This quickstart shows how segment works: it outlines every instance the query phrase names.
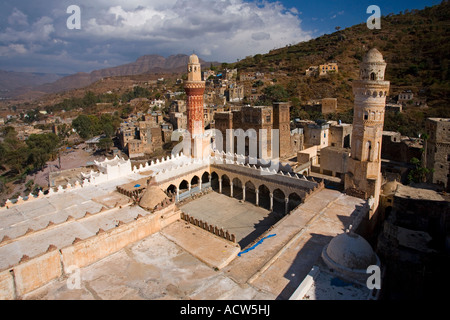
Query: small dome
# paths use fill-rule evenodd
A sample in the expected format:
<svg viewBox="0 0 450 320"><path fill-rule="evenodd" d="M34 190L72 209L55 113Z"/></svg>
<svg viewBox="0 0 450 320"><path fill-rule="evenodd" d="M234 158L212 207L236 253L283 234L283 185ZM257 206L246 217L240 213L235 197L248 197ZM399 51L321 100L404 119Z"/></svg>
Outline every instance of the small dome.
<svg viewBox="0 0 450 320"><path fill-rule="evenodd" d="M384 62L383 55L375 48L370 49L363 59L363 62L367 63L374 62Z"/></svg>
<svg viewBox="0 0 450 320"><path fill-rule="evenodd" d="M189 57L189 64L199 64L199 59L197 55L193 54Z"/></svg>
<svg viewBox="0 0 450 320"><path fill-rule="evenodd" d="M159 188L155 186L149 186L145 192L144 193L139 203L139 206L146 210L151 210L155 208L158 204L160 204L168 199L167 195Z"/></svg>
<svg viewBox="0 0 450 320"><path fill-rule="evenodd" d="M382 193L385 195L393 194L396 191L399 184L399 182L397 181L390 181L383 185L381 189L382 189Z"/></svg>
<svg viewBox="0 0 450 320"><path fill-rule="evenodd" d="M362 237L354 233L345 233L334 237L324 251L325 260L331 261L333 265L337 265L346 269L355 270L366 270L369 266L378 264L378 259L370 244Z"/></svg>

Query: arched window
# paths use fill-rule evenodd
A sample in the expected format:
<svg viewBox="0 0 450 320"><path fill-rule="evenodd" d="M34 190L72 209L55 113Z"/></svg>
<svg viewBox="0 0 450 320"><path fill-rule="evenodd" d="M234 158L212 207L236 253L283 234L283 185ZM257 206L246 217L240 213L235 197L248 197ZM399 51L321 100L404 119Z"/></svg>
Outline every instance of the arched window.
<svg viewBox="0 0 450 320"><path fill-rule="evenodd" d="M376 76L374 72L373 71L370 75L370 80L374 81L375 79L376 81Z"/></svg>
<svg viewBox="0 0 450 320"><path fill-rule="evenodd" d="M364 120L369 120L369 115L367 111L365 111L364 114Z"/></svg>
<svg viewBox="0 0 450 320"><path fill-rule="evenodd" d="M370 161L370 157L372 149L372 146L371 141L368 141L366 144L366 148L365 152L364 161Z"/></svg>

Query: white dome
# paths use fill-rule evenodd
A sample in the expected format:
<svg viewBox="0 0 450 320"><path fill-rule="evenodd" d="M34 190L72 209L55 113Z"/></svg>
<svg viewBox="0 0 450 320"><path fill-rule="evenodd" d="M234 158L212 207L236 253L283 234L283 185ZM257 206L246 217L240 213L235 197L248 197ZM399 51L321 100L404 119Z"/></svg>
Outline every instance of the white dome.
<svg viewBox="0 0 450 320"><path fill-rule="evenodd" d="M189 57L189 64L199 64L199 59L197 55L193 54Z"/></svg>
<svg viewBox="0 0 450 320"><path fill-rule="evenodd" d="M362 237L353 233L345 233L335 237L324 250L323 254L325 262L331 262L332 265L355 271L360 270L365 272L370 265L375 265L379 264L378 258L369 243Z"/></svg>
<svg viewBox="0 0 450 320"><path fill-rule="evenodd" d="M383 55L375 48L370 49L363 59L363 62L367 63L374 62L384 62Z"/></svg>

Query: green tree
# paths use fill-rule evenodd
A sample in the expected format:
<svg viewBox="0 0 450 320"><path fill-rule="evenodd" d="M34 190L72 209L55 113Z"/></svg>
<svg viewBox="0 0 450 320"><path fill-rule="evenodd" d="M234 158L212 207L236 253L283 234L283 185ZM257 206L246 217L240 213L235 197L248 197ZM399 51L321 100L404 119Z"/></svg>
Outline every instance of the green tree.
<svg viewBox="0 0 450 320"><path fill-rule="evenodd" d="M274 102L287 102L289 98L289 94L283 86L279 85L274 85L272 86L266 87L263 91L263 95L261 100L259 101L263 104L266 105L270 105Z"/></svg>
<svg viewBox="0 0 450 320"><path fill-rule="evenodd" d="M83 100L83 106L84 108L93 107L95 104L100 102L100 99L91 91L87 91L89 92L86 92L84 97Z"/></svg>
<svg viewBox="0 0 450 320"><path fill-rule="evenodd" d="M59 137L56 134L52 133L48 133L46 134L36 134L30 135L28 139L26 141L27 146L31 149L42 149L45 153L50 154L54 153L57 149L59 145L60 141Z"/></svg>
<svg viewBox="0 0 450 320"><path fill-rule="evenodd" d="M9 165L11 169L15 170L18 174L22 174L26 168L28 159L29 151L28 147L24 146L23 144L19 144L20 146L19 148L13 149L8 150L5 156L5 164Z"/></svg>
<svg viewBox="0 0 450 320"><path fill-rule="evenodd" d="M46 163L54 157L56 156L56 152L60 144L60 140L58 136L52 133L47 133L49 134L32 135L27 139L26 144L29 150L27 160L27 165L34 169L39 169L45 166Z"/></svg>
<svg viewBox="0 0 450 320"><path fill-rule="evenodd" d="M82 138L87 140L93 136L93 130L91 120L87 115L81 115L72 121L72 125L73 127L80 136Z"/></svg>
<svg viewBox="0 0 450 320"><path fill-rule="evenodd" d="M415 167L408 175L408 179L409 183L416 182L414 183L419 183L426 182L427 176L430 172L430 170L429 169L424 167L419 159L415 158L410 159L410 163L414 165Z"/></svg>
<svg viewBox="0 0 450 320"><path fill-rule="evenodd" d="M98 146L101 149L105 150L107 153L110 149L110 148L114 146L113 140L111 138L107 137L108 138L104 138L100 139Z"/></svg>

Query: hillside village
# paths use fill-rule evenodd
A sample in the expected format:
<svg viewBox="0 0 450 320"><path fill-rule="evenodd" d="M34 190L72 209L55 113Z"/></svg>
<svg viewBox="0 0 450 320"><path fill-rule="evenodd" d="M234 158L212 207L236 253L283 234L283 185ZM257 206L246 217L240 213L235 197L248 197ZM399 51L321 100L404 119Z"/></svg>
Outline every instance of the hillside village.
<svg viewBox="0 0 450 320"><path fill-rule="evenodd" d="M448 87L440 96L435 93L448 83L448 66L443 64L441 78L430 84L422 76L436 72L424 64L405 74L405 59L393 44L395 39L387 37L384 30L374 36L380 52L359 34L360 25L304 43L274 50L265 55L255 55L234 63L202 65L201 72L190 67L201 65L195 53L188 58L188 69L182 72L161 72L105 77L85 87L43 96L35 100L4 100L0 106L0 203L6 209L72 189L81 197L81 187L109 182L108 169L120 178L126 177L120 171L123 166L134 180L119 186L107 185L137 211L144 209L153 214L159 210L175 213L175 204L186 206L213 191L235 198L239 195L241 203L249 201L274 213L280 221L322 191L353 201L357 198L366 201L361 207L370 216L380 204L379 218L383 225L376 225L369 231L371 244L378 243L381 256L389 262L391 281L401 273L401 266L408 265L414 270L402 278L402 287L393 289L392 294L407 294L407 284L421 268L419 261L426 261L428 270L441 270L442 266L436 263L449 249L448 221L450 182L450 115L448 111ZM280 170L276 172L276 188L242 180L217 173L205 175L204 170L226 170L172 151L181 141L179 132L193 128L192 114L202 117L202 131L212 131L224 137L224 150L220 157L231 157L232 168L240 174L267 169L264 164L250 165L253 149L251 132L268 131L268 153L280 161ZM448 11L448 1L435 8L388 17L390 25L400 25L412 17L428 21L430 30L448 30L436 8L443 7ZM155 180L139 177L152 171L155 167L163 189L155 191ZM175 175L190 166L202 172L184 180ZM385 82L384 71L370 74L364 67L369 65L387 69ZM426 281L434 278L424 272L417 284L418 288L427 287ZM210 231L210 226L203 225L183 213L182 219ZM242 145L232 131L239 128L247 134ZM230 242L231 233L211 231ZM433 207L431 215L423 216L420 208ZM279 146L271 144L274 133L279 134ZM313 44L320 50L326 48L320 55L311 53ZM298 194L282 187L286 183L287 188L297 184ZM256 148L258 159L264 158L263 150ZM217 148L215 136L206 142ZM118 202L107 210L123 209ZM362 134L358 125L372 128ZM437 18L429 23L427 16L435 14ZM200 97L190 102L200 87ZM345 208L348 218L353 214L351 209ZM4 237L5 246L14 240ZM448 62L448 51L441 59ZM382 108L372 101L383 101ZM418 219L408 216L412 211ZM369 228L362 223L357 228ZM398 265L392 262L400 256ZM428 66L437 64L427 60ZM82 240L75 238L73 245ZM150 191L155 192L155 202ZM180 158L183 164L175 164Z"/></svg>
<svg viewBox="0 0 450 320"><path fill-rule="evenodd" d="M79 90L59 95L52 106L31 107L32 103L26 103L19 107L3 107L0 123L3 128L9 127L14 129L18 143L26 141L30 136L54 133L60 138L60 148L51 151L50 159L55 159L58 152L63 152L84 143L86 150L99 157L120 155L135 161L147 161L170 153L175 144L172 140L172 133L177 130L187 128L187 120L185 94L182 90L183 76L162 75L158 78L141 76L138 80L131 78L114 78L101 80L84 90ZM204 114L205 125L208 130L216 128L215 114L227 112L236 112L248 105L270 105L276 101L286 101L289 97L284 88L278 85L276 79L284 75L273 72L241 72L237 69L221 68L211 66L204 68L202 76L206 83ZM307 101L299 108L290 108L291 128L293 139L292 144L297 146L289 156L296 157L296 151L302 151L302 146L336 146L336 142L327 143L312 141L316 135L309 132L310 123L316 128L315 120L330 119L325 130L341 127L342 119L351 124L351 117L338 117L340 108L337 98L327 97L323 99L312 99ZM74 126L74 120L86 117L83 115L99 118L105 117L114 118L112 124L113 128L107 131L89 128L92 123L83 128ZM304 76L325 78L339 73L339 64L334 62L331 64L312 67L304 71ZM414 100L414 94L406 92L392 98L386 109L393 115L398 114ZM15 191L12 195L3 185L4 200L21 191ZM45 190L53 184L36 186ZM27 166L27 159L22 159L25 171ZM416 141L423 141L415 137L410 137ZM344 146L342 137L339 146ZM122 84L127 84L128 89L124 88ZM345 145L349 148L349 139ZM25 179L24 185L30 180ZM6 137L4 132L2 140Z"/></svg>

